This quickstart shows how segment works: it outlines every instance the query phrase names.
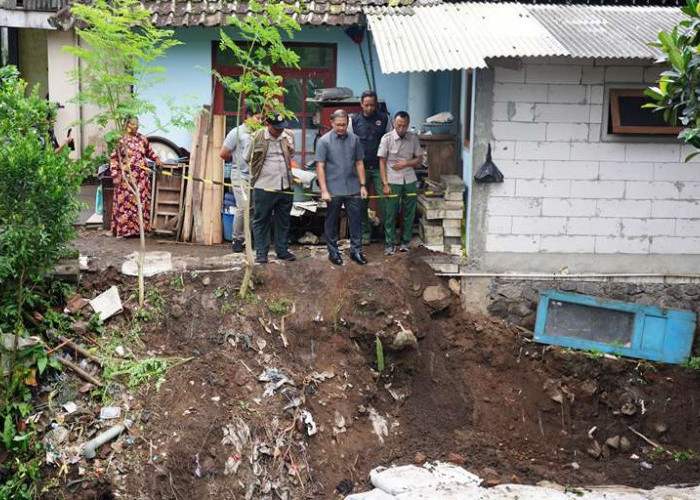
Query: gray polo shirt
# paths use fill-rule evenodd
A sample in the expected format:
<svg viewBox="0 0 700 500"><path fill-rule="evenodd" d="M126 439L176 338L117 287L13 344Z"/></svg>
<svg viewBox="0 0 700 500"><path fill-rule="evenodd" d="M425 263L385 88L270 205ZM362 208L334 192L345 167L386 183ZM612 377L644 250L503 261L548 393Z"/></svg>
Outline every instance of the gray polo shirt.
<svg viewBox="0 0 700 500"><path fill-rule="evenodd" d="M355 162L363 159L363 149L359 138L354 133L348 133L343 136L339 136L332 130L320 138L316 144L315 161L324 163L327 188L331 195L339 196L354 195L358 194L360 190L360 185Z"/></svg>
<svg viewBox="0 0 700 500"><path fill-rule="evenodd" d="M248 164L245 159L245 154L251 141L251 132L247 125L243 123L229 132L224 141L223 146L231 151L232 158L228 163L232 163L231 176L232 181L237 181L240 177L247 181L250 176L250 172ZM237 165L239 152L238 148L240 144L240 165Z"/></svg>

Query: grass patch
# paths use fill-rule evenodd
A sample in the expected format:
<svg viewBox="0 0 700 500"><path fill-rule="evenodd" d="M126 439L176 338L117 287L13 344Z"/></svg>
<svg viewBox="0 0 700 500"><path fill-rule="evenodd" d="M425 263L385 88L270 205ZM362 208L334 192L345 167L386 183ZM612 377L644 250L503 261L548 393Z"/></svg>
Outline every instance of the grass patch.
<svg viewBox="0 0 700 500"><path fill-rule="evenodd" d="M287 313L290 309L292 305L292 301L286 298L282 298L270 301L267 303L267 307L270 312L277 315L283 315Z"/></svg>
<svg viewBox="0 0 700 500"><path fill-rule="evenodd" d="M165 381L165 373L173 367L186 362L193 358L147 358L140 360L124 360L105 367L104 376L105 380L114 380L123 377L127 377L128 381L127 385L132 391L143 385L154 383L157 392Z"/></svg>

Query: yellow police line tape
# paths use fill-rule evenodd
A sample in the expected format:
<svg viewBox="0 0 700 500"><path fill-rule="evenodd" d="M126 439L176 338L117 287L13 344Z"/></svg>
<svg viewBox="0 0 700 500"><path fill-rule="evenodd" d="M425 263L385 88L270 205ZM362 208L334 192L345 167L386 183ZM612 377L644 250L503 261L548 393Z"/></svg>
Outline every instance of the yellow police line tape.
<svg viewBox="0 0 700 500"><path fill-rule="evenodd" d="M202 183L213 185L221 185L221 186L234 188L237 186L232 183L221 182L208 179L204 179L186 175L178 175L162 170L159 173L166 176L179 177L189 181L204 182ZM282 194L297 195L297 194L309 197L321 197L321 193L297 193L293 191L282 191L270 189L264 189L264 191ZM417 196L421 194L431 195L436 193L433 191L428 190L424 191L412 193L407 193L403 196L410 197ZM394 198L401 196L396 194L392 194L390 195L377 195L367 196L367 199Z"/></svg>

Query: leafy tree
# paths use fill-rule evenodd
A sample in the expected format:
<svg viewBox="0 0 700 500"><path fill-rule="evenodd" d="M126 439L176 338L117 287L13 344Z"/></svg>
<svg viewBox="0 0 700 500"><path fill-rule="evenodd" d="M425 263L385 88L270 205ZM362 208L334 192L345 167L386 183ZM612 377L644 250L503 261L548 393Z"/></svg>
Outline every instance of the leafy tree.
<svg viewBox="0 0 700 500"><path fill-rule="evenodd" d="M644 93L654 101L643 106L663 113L665 121L672 125L680 124L684 127L678 137L696 148L700 149L700 54L697 49L700 42L700 5L698 0L687 0L687 5L680 10L688 17L683 20L670 31L661 31L658 36L659 42L651 44L662 49L664 55L661 61L667 64L669 69L661 73L658 86L648 88ZM687 161L700 152L696 152L686 157Z"/></svg>
<svg viewBox="0 0 700 500"><path fill-rule="evenodd" d="M243 74L236 77L226 77L214 71L216 76L227 90L237 96L237 113L236 126L240 126L244 97L262 111L263 116L278 115L293 118L294 114L285 107L283 101L284 92L283 77L273 74L273 66L298 67L299 55L284 45L283 35L292 38L295 32L301 29L290 13L299 12L299 8L282 2L262 2L251 0L248 4L250 14L240 19L234 16L230 20L230 24L237 29L236 36L241 41L234 41L224 30L220 30L220 47L222 51L230 50ZM240 291L241 298L245 297L251 282L254 263L250 218L250 203L251 183L239 177L239 186L244 195L244 229L246 245L246 268ZM239 134L239 143L236 148L235 164L241 165L242 156ZM248 125L254 129L261 125L249 120Z"/></svg>
<svg viewBox="0 0 700 500"><path fill-rule="evenodd" d="M115 147L119 139L124 136L128 118L155 113L155 106L144 97L144 91L163 79L157 76L166 70L154 65L154 61L163 56L167 50L181 43L173 38L174 31L155 27L151 20L151 13L137 0L95 0L89 4L73 3L71 12L78 22L76 32L84 44L66 47L66 51L75 55L82 61L81 68L71 76L81 83L81 91L74 101L80 104L92 104L99 110L88 122L97 123L106 130L105 139L111 150ZM118 164L139 207L140 249L137 261L139 286L139 306L144 306L144 287L143 266L145 255L145 240L143 214L143 205L135 176L130 167L130 159L117 146Z"/></svg>

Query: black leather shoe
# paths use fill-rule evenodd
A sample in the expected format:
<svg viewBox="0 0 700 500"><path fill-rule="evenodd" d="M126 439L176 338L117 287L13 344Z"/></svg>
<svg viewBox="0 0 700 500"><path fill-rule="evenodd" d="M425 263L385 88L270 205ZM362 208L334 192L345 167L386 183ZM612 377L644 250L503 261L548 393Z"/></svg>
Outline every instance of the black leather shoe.
<svg viewBox="0 0 700 500"><path fill-rule="evenodd" d="M241 253L245 251L245 249L244 240L240 239L234 239L233 243L232 244L232 251L235 253Z"/></svg>
<svg viewBox="0 0 700 500"><path fill-rule="evenodd" d="M256 258L256 262L260 264L264 264L268 262L268 258L267 255L257 255Z"/></svg>
<svg viewBox="0 0 700 500"><path fill-rule="evenodd" d="M334 264L335 265L339 266L343 265L343 260L340 254L329 254L328 258L330 262Z"/></svg>
<svg viewBox="0 0 700 500"><path fill-rule="evenodd" d="M367 261L365 257L361 252L356 252L358 253L351 253L351 260L352 260L361 265L363 265L367 264Z"/></svg>
<svg viewBox="0 0 700 500"><path fill-rule="evenodd" d="M277 255L278 259L286 261L297 261L296 256L292 253L288 251L286 253Z"/></svg>

